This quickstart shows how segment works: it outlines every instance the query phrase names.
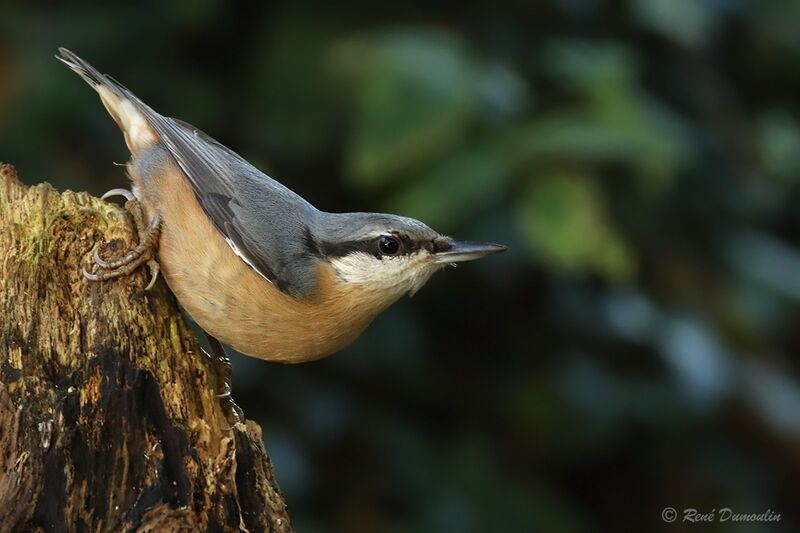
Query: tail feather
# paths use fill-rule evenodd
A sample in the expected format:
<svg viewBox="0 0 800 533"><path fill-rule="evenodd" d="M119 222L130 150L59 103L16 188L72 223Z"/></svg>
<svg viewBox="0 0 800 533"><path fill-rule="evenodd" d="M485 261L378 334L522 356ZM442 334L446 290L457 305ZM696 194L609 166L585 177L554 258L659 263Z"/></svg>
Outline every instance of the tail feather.
<svg viewBox="0 0 800 533"><path fill-rule="evenodd" d="M87 62L68 49L60 47L59 52L55 57L75 72L91 86L96 89L99 86L104 86L110 89L119 96L134 101L141 103L141 101L130 91L112 77L99 71Z"/></svg>
<svg viewBox="0 0 800 533"><path fill-rule="evenodd" d="M104 83L104 75L102 74L89 64L71 51L62 47L58 49L58 53L55 57L79 75L88 83L93 87Z"/></svg>
<svg viewBox="0 0 800 533"><path fill-rule="evenodd" d="M151 146L157 141L158 137L148 123L146 115L156 113L130 91L111 77L100 72L87 62L69 50L63 47L58 49L57 59L66 65L97 91L105 107L123 132L126 143L134 155L143 148Z"/></svg>

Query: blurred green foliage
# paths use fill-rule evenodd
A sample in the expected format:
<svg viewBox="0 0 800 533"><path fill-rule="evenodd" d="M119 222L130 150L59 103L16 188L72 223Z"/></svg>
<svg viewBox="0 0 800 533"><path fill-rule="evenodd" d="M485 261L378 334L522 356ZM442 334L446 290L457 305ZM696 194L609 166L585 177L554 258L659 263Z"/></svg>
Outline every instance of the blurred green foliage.
<svg viewBox="0 0 800 533"><path fill-rule="evenodd" d="M237 357L235 394L249 416L260 422L299 531L571 531L668 529L660 518L663 507L779 512L787 532L800 526L796 497L800 472L800 143L798 3L775 0L574 0L467 2L455 7L420 3L233 3L206 1L132 4L4 2L0 9L0 159L17 165L24 179L100 193L125 181L121 171L109 163L127 158L121 138L90 90L51 58L57 46L68 46L120 80L156 109L202 128L325 210L388 210L420 218L445 233L510 244L509 253L438 275L411 301L399 302L344 353L317 363L288 368ZM748 530L759 525L716 524L715 530Z"/></svg>

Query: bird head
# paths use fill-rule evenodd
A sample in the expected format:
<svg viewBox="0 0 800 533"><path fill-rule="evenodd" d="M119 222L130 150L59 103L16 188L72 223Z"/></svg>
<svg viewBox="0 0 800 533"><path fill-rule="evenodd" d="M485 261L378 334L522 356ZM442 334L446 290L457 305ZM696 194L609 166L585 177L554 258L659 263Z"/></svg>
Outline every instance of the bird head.
<svg viewBox="0 0 800 533"><path fill-rule="evenodd" d="M459 241L439 233L418 220L395 215L372 213L338 213L326 215L322 222L318 237L320 252L330 263L340 280L366 290L382 292L387 299L396 299L407 293L412 295L420 289L435 272L448 265L477 259L506 250L505 246L490 243Z"/></svg>

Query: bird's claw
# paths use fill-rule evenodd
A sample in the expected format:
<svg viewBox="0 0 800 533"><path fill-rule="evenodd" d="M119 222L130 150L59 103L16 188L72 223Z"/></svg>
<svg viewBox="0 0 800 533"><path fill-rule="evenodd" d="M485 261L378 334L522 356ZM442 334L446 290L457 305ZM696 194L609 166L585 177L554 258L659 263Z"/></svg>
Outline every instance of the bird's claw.
<svg viewBox="0 0 800 533"><path fill-rule="evenodd" d="M104 200L110 197L117 196L121 196L125 197L127 201L136 201L137 199L135 195L130 191L126 189L122 188L116 188L108 191L100 197Z"/></svg>
<svg viewBox="0 0 800 533"><path fill-rule="evenodd" d="M99 248L94 248L92 257L94 262L100 267L105 269L109 268L109 264L99 256Z"/></svg>
<svg viewBox="0 0 800 533"><path fill-rule="evenodd" d="M155 284L158 278L160 271L160 266L158 262L153 259L147 260L147 263L151 274L151 278L148 284L144 290L149 291Z"/></svg>
<svg viewBox="0 0 800 533"><path fill-rule="evenodd" d="M204 352L210 358L217 377L217 390L215 395L218 399L223 410L227 421L232 424L232 428L244 420L244 412L236 403L233 399L232 394L232 365L223 347L219 341L209 333L205 332L212 352L211 354Z"/></svg>
<svg viewBox="0 0 800 533"><path fill-rule="evenodd" d="M84 267L82 270L82 274L84 278L90 281L99 281L99 277L96 275L87 271Z"/></svg>
<svg viewBox="0 0 800 533"><path fill-rule="evenodd" d="M160 233L161 218L158 214L154 215L150 222L145 226L142 206L133 194L125 189L113 189L102 195L103 199L116 195L124 196L127 200L125 206L131 215L139 238L139 243L120 258L112 260L106 260L100 257L98 248L94 249L92 255L93 262L101 269L96 273L91 273L83 268L82 274L88 281L102 281L128 275L137 269L142 264L147 263L150 269L151 276L145 290L150 290L154 286L161 268L153 257Z"/></svg>

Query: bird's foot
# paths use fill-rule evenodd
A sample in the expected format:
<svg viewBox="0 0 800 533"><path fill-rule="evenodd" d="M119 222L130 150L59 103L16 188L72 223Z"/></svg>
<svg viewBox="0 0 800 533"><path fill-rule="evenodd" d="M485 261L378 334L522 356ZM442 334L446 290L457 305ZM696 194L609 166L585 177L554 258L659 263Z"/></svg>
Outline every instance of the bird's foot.
<svg viewBox="0 0 800 533"><path fill-rule="evenodd" d="M154 258L154 252L157 245L161 226L161 218L157 213L146 225L144 212L141 204L131 192L125 189L112 189L103 195L102 199L117 195L126 197L125 208L132 216L138 236L139 243L121 257L113 260L105 260L101 258L96 247L93 253L93 259L99 270L95 273L91 273L84 269L83 273L84 277L91 281L102 281L128 275L145 263L149 266L152 278L144 290L148 290L154 285L160 271L159 265Z"/></svg>
<svg viewBox="0 0 800 533"><path fill-rule="evenodd" d="M234 401L232 395L232 375L233 371L231 362L222 345L216 338L205 332L207 338L213 354L212 357L214 368L217 375L217 396L218 397L227 421L233 426L245 420L243 411Z"/></svg>

